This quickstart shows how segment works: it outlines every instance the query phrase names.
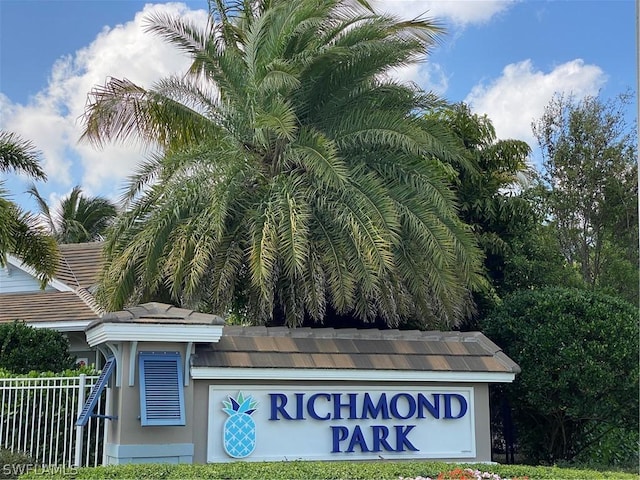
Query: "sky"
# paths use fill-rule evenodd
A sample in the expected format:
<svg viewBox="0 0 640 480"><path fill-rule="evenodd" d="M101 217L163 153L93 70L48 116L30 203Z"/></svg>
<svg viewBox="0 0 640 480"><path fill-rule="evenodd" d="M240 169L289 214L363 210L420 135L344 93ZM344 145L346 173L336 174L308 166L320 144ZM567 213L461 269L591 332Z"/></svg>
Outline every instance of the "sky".
<svg viewBox="0 0 640 480"><path fill-rule="evenodd" d="M33 142L42 153L41 160L48 180L35 183L42 195L54 206L78 184L87 195L101 195L117 200L138 163L150 153L133 144L110 144L100 150L79 141L82 116L89 91L111 77L128 79L146 88L162 77L187 70L190 59L143 29L144 19L151 12L163 11L205 22L206 0L144 2L136 0L0 0L0 129L14 132ZM474 113L485 114L493 121L499 139L513 138L527 141L534 150L531 161L536 166L540 161L530 124L541 116L555 93L571 94L578 98L595 94L606 100L637 87L636 1L632 0L437 0L370 0L376 10L411 19L423 13L447 29L422 63L392 73L400 80L414 82L452 102L467 102ZM35 203L25 192L31 180L10 174L5 185L14 200L26 209L36 211ZM638 111L634 103L628 110L629 121L635 121Z"/></svg>

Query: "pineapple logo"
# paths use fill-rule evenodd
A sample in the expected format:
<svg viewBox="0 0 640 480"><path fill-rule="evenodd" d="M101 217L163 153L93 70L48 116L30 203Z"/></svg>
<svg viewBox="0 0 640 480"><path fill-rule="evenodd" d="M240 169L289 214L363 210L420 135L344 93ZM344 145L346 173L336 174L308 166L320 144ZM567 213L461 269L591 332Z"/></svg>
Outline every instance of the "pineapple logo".
<svg viewBox="0 0 640 480"><path fill-rule="evenodd" d="M222 401L224 406L223 411L229 415L224 424L223 431L224 449L227 454L234 458L244 458L250 455L254 451L256 444L256 436L255 423L253 419L250 415L255 411L258 404L251 396L244 397L243 393L239 392L236 399L230 396L228 401Z"/></svg>

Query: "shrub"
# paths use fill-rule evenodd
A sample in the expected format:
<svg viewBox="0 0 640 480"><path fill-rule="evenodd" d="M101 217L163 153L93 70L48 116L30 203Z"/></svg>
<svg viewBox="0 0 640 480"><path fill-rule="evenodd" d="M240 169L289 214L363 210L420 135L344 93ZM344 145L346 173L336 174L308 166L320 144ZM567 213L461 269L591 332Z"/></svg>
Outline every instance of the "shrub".
<svg viewBox="0 0 640 480"><path fill-rule="evenodd" d="M160 480L167 479L234 479L306 480L310 479L389 480L428 478L437 479L441 473L443 478L451 477L458 470L468 468L497 475L502 479L559 479L592 480L603 479L630 480L637 479L637 476L629 473L576 469L563 469L555 467L537 467L522 465L451 464L443 462L419 461L398 461L376 460L378 461L358 462L335 461L327 462L300 461L284 462L236 462L202 465L134 464L88 468L75 468L58 471L50 470L31 471L22 478L26 480L47 479L51 480L118 479Z"/></svg>
<svg viewBox="0 0 640 480"><path fill-rule="evenodd" d="M62 333L48 329L39 329L31 327L20 321L0 325L0 367L16 374L25 374L31 371L48 371L59 372L73 368L76 359L69 355L69 344L67 339Z"/></svg>
<svg viewBox="0 0 640 480"><path fill-rule="evenodd" d="M34 468L34 461L27 453L0 448L0 480L11 479L17 479L21 474L25 473Z"/></svg>
<svg viewBox="0 0 640 480"><path fill-rule="evenodd" d="M513 384L503 387L513 409L512 416L518 432L521 450L530 460L551 462L608 458L613 461L608 452L626 452L626 459L617 459L613 463L637 462L637 441L629 445L629 440L638 429L638 311L632 305L618 298L578 289L549 288L531 291L520 291L508 297L483 323L484 333L501 347L522 369Z"/></svg>

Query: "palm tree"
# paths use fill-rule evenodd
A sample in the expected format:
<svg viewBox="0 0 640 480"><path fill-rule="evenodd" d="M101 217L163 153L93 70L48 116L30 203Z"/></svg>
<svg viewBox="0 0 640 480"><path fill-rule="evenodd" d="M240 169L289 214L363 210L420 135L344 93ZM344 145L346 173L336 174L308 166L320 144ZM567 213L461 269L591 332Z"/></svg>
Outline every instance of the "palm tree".
<svg viewBox="0 0 640 480"><path fill-rule="evenodd" d="M464 155L456 159L454 167L458 173L455 187L460 204L459 214L465 223L471 226L480 244L487 254L503 254L507 246L499 234L504 227L513 217L523 214L518 210L519 200L517 194L528 187L536 175L528 161L531 149L525 141L510 139L498 139L492 122L486 115L473 114L467 104L459 103L435 112L430 116L451 131Z"/></svg>
<svg viewBox="0 0 640 480"><path fill-rule="evenodd" d="M522 238L529 240L537 234L539 220L528 194L536 175L528 161L531 149L526 142L510 139L498 139L491 120L485 115L473 114L467 105L459 103L430 114L431 119L446 127L452 134L463 154L453 166L458 173L455 188L459 202L459 216L467 224L471 226L478 243L484 252L484 269L492 287L484 291L474 292L477 308L474 318L464 324L464 328L477 328L473 321L484 317L495 305L496 300L504 293L505 274Z"/></svg>
<svg viewBox="0 0 640 480"><path fill-rule="evenodd" d="M103 240L103 234L117 214L117 208L112 202L102 196L89 197L82 195L82 189L78 186L74 187L71 193L63 199L56 211L52 214L48 205L38 191L35 185L31 185L28 191L36 200L41 213L45 218L49 229L58 242L62 244L71 243L83 243Z"/></svg>
<svg viewBox="0 0 640 480"><path fill-rule="evenodd" d="M424 19L405 21L375 14L364 1L330 0L248 0L232 2L217 0L209 2L209 23L204 27L160 13L148 17L148 29L187 52L194 61L187 76L166 78L146 90L126 80L112 79L92 91L84 119L84 138L97 143L134 138L158 147L158 153L141 165L125 196L128 209L116 222L107 241L108 264L100 295L109 310L153 296L166 287L176 302L193 307L206 300L216 311L223 311L244 295L251 320L268 323L277 311L289 325L298 325L305 319L321 322L328 308L367 321L380 318L392 326L409 317L427 326L457 324L472 307L469 291L479 285L481 256L469 231L457 218L447 162L453 154L441 128L422 118L422 113L443 104L439 98L388 78L388 71L422 59L442 31L434 22Z"/></svg>
<svg viewBox="0 0 640 480"><path fill-rule="evenodd" d="M58 258L58 251L55 241L39 224L36 218L28 213L22 211L16 203L9 199L8 192L4 187L4 181L0 181L0 266L5 266L8 253L16 255L26 264L35 270L44 286L54 273ZM29 141L24 140L15 134L7 131L0 131L0 172L18 172L25 173L36 178L45 180L46 176L38 162L39 153Z"/></svg>

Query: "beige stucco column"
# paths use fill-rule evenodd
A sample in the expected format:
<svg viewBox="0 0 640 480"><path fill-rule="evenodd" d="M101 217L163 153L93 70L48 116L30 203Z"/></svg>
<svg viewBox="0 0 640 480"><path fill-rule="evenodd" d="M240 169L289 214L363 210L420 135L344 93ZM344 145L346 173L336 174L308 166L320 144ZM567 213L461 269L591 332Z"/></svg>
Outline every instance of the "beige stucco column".
<svg viewBox="0 0 640 480"><path fill-rule="evenodd" d="M92 347L96 347L106 355L115 357L116 369L107 392L110 411L105 415L113 417L106 426L105 464L134 463L192 463L194 450L193 439L194 414L193 387L189 372L190 360L196 343L216 343L222 334L223 319L214 315L204 314L159 303L148 303L118 312L107 314L86 328L87 343Z"/></svg>

